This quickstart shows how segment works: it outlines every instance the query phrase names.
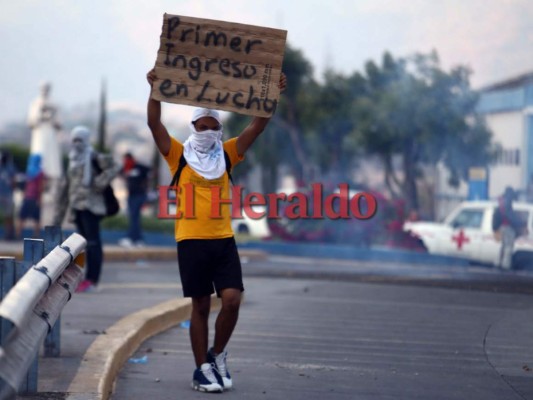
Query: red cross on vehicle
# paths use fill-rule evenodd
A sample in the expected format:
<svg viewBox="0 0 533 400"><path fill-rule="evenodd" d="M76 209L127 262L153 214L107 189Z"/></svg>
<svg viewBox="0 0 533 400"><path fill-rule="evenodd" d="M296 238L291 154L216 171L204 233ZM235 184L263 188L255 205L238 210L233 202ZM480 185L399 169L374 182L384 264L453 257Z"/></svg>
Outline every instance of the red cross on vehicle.
<svg viewBox="0 0 533 400"><path fill-rule="evenodd" d="M462 229L461 228L458 235L452 236L452 241L453 241L457 242L457 246L458 250L461 250L463 246L464 243L466 243L470 242L470 239L464 234L464 230Z"/></svg>

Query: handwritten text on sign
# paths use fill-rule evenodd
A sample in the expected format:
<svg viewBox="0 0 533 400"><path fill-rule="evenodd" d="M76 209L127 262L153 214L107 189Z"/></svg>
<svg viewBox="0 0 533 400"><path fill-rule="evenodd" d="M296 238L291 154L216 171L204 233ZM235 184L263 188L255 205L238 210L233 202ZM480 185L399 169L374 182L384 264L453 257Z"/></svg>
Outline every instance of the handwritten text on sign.
<svg viewBox="0 0 533 400"><path fill-rule="evenodd" d="M156 62L156 74L158 78L153 85L152 96L155 100L213 108L258 116L271 116L276 108L279 97L279 82L287 32L282 30L211 20L165 14L160 45Z"/></svg>

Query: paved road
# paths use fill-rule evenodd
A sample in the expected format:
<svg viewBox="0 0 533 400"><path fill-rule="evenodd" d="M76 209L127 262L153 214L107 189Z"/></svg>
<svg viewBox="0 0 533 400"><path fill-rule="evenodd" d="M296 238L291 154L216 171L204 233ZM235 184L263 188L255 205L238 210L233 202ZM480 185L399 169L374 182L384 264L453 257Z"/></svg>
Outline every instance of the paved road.
<svg viewBox="0 0 533 400"><path fill-rule="evenodd" d="M234 375L236 389L223 395L236 399L463 399L482 400L533 399L533 346L533 297L525 294L493 292L417 286L372 284L362 282L316 279L285 279L248 276L245 281L247 292L239 323L229 347L229 365ZM207 395L192 391L189 387L193 365L186 328L175 328L148 340L133 357L148 356L147 364L125 364L117 382L113 400L155 399L201 399ZM244 268L249 272L252 264Z"/></svg>
<svg viewBox="0 0 533 400"><path fill-rule="evenodd" d="M529 270L519 271L506 271L490 267L478 265L463 266L459 265L429 265L392 262L345 260L281 256L273 255L264 260L253 260L246 265L245 271L248 275L261 276L316 278L321 279L325 278L344 281L373 282L459 288L500 292L523 293L533 294L533 271Z"/></svg>
<svg viewBox="0 0 533 400"><path fill-rule="evenodd" d="M230 365L235 375L237 389L229 396L237 398L293 399L304 398L369 398L518 399L531 398L533 334L531 327L533 300L533 281L531 274L516 272L505 273L481 267L463 268L296 258L274 256L264 261L243 258L247 293L241 319L230 347ZM65 308L62 318L62 358L40 360L39 395L31 397L37 399L63 398L87 348L97 336L123 316L180 295L178 269L175 262L140 261L125 263L106 263L102 279L102 292L94 294L77 294ZM138 357L149 347L148 364L127 364L118 382L116 399L200 398L188 386L192 371L192 358L188 343L188 331L175 329L158 336L141 347Z"/></svg>

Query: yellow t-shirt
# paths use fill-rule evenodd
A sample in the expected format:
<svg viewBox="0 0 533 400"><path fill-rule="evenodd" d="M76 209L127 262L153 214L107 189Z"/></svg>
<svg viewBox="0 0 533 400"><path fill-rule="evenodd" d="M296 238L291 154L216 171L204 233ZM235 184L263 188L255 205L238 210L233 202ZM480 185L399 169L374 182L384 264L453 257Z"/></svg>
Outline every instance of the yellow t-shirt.
<svg viewBox="0 0 533 400"><path fill-rule="evenodd" d="M198 174L187 164L182 170L179 182L181 190L178 195L179 201L177 212L183 216L175 221L175 238L177 242L186 239L219 239L233 236L231 225L231 204L224 204L219 207L221 218L212 218L212 187L220 187L220 199L229 199L229 178L226 172L218 179L208 180ZM165 158L172 177L176 173L183 150L183 145L171 137L171 149ZM228 155L231 162L232 168L245 158L238 155L236 146L237 138L233 138L223 143L224 150ZM191 198L186 192L187 184L192 184L194 192L194 211L186 210L186 197ZM192 214L194 218L186 218Z"/></svg>

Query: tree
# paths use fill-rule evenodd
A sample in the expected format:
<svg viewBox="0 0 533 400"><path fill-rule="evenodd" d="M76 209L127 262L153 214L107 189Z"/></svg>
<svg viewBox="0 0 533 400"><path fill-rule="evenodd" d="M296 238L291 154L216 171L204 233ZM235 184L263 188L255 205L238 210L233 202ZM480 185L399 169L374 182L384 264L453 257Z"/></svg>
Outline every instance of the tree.
<svg viewBox="0 0 533 400"><path fill-rule="evenodd" d="M26 171L27 161L29 157L29 150L27 147L14 143L9 144L4 144L0 145L0 151L4 151L10 153L13 159L13 163L17 171L22 172Z"/></svg>
<svg viewBox="0 0 533 400"><path fill-rule="evenodd" d="M395 188L399 188L409 207L415 209L419 207L416 180L422 175L421 164L434 165L441 160L457 179L451 183L458 184L458 179L466 179L468 167L488 164L491 157L490 133L475 113L477 94L470 89L469 80L470 72L467 68L460 66L446 72L440 69L438 55L434 52L428 55L418 54L411 57L396 60L388 53L384 54L381 67L370 61L365 66L366 94L353 102L353 110L356 126L355 134L359 144L370 153L378 155L383 161L385 168L385 181L391 192L397 194ZM393 155L401 155L403 178L397 176L392 165Z"/></svg>
<svg viewBox="0 0 533 400"><path fill-rule="evenodd" d="M312 66L299 51L287 45L282 70L287 76L289 84L270 123L254 145L247 154L247 167L235 171L237 179L254 165L260 165L262 169L262 189L266 192L274 192L277 188L277 177L278 167L283 161L292 167L295 175L298 179L304 179L309 175L313 165L309 157L304 136L309 124L308 116L313 115L315 110L311 105L314 101L313 93L317 91L318 87L312 76ZM226 124L231 135L235 136L241 132L249 121L249 117L233 113Z"/></svg>
<svg viewBox="0 0 533 400"><path fill-rule="evenodd" d="M324 76L324 84L320 86L313 101L313 112L308 129L312 132L310 136L310 152L312 159L319 164L323 173L335 178L339 182L329 182L334 184L349 181L348 171L352 168L354 159L358 156L358 149L351 139L356 123L352 116L352 103L365 94L365 79L358 74L348 77L328 69Z"/></svg>
<svg viewBox="0 0 533 400"><path fill-rule="evenodd" d="M96 148L97 150L102 152L106 151L106 145L107 123L106 96L106 83L103 79L101 89L99 109L98 130L98 140Z"/></svg>

